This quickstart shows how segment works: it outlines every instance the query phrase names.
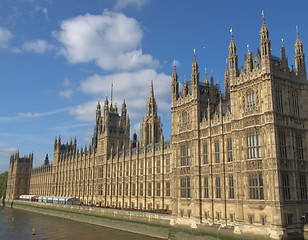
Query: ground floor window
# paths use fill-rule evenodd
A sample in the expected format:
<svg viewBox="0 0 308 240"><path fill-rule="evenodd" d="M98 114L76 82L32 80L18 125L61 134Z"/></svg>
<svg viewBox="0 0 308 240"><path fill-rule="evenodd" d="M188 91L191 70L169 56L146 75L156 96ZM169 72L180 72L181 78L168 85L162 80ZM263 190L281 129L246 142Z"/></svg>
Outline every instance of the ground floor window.
<svg viewBox="0 0 308 240"><path fill-rule="evenodd" d="M263 174L261 173L250 173L249 176L249 185L250 199L264 199L263 179Z"/></svg>
<svg viewBox="0 0 308 240"><path fill-rule="evenodd" d="M180 181L182 182L180 184L181 188L181 198L190 198L190 177L181 177Z"/></svg>

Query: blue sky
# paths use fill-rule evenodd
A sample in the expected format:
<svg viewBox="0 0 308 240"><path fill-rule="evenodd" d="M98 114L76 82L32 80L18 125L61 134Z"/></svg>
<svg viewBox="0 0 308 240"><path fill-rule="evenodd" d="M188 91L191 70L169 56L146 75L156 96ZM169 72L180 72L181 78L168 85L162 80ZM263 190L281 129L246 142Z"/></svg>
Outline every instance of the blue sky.
<svg viewBox="0 0 308 240"><path fill-rule="evenodd" d="M230 28L232 28L241 66L248 44L252 52L259 47L259 33L262 21L261 11L264 10L266 22L269 29L273 55L280 57L281 39L283 37L290 68L294 63L294 45L296 37L296 24L305 49L308 43L307 1L209 1L199 0L187 1L165 0L66 0L62 1L42 0L1 0L0 11L0 150L0 173L8 169L10 154L18 150L23 154L34 152L35 166L41 165L46 153L52 158L54 138L60 134L64 142L76 136L78 147L89 144L94 125L95 107L99 98L103 101L106 95L110 96L110 85L114 80L114 91L113 102L117 102L119 110L125 97L131 121L131 132L136 131L139 137L139 125L146 110L145 106L149 95L151 78L153 79L155 95L158 105L158 111L162 118L165 140L170 138L171 117L170 110L170 88L173 61L176 60L180 82L183 82L184 74L189 81L194 47L196 51L201 81L203 81L206 67L209 76L212 70L216 84L222 84L230 37Z"/></svg>

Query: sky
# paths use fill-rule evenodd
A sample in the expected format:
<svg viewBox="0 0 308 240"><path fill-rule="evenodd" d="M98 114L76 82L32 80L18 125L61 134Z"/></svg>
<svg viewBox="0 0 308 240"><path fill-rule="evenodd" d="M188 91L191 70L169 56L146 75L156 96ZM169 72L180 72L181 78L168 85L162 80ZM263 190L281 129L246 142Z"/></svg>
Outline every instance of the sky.
<svg viewBox="0 0 308 240"><path fill-rule="evenodd" d="M111 84L113 80L113 103L117 103L119 112L124 98L126 102L131 125L131 135L135 132L140 136L140 124L146 111L146 103L149 96L151 80L153 79L155 96L162 122L165 140L170 139L171 125L171 77L174 62L176 63L180 84L184 78L190 79L194 48L199 65L200 81L204 82L205 70L209 76L213 73L215 84L219 84L223 92L224 74L230 39L230 29L232 28L241 68L248 44L251 52L256 50L259 46L262 17L261 12L264 10L266 24L269 29L273 56L281 57L281 41L283 37L290 68L294 63L294 45L296 38L296 25L305 50L308 43L307 1L262 0L254 1L239 1L219 0L215 1L195 0L62 0L1 0L0 13L0 173L8 170L10 155L18 150L22 155L34 152L34 167L41 165L46 154L52 159L54 138L60 135L64 143L76 136L78 148L90 144L94 126L95 112L98 99L104 102L107 94L110 101Z"/></svg>

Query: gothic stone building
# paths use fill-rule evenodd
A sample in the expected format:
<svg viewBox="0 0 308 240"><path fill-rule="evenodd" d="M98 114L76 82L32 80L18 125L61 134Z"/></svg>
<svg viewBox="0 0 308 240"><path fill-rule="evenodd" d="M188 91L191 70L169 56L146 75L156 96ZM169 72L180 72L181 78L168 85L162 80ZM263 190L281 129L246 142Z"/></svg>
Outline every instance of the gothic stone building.
<svg viewBox="0 0 308 240"><path fill-rule="evenodd" d="M298 32L295 44L295 69L290 69L283 44L280 58L271 55L271 43L268 29L263 18L260 34L260 50L250 53L249 48L243 64L243 68L239 69L237 52L232 33L229 48L228 62L225 73L224 95L222 95L218 85L214 85L214 77L200 82L196 54L194 56L190 81L184 80L182 91L179 91L178 75L174 66L171 88L172 94L171 104L172 128L170 141L164 141L152 84L145 116L141 125L140 141L129 139L130 123L124 99L120 115L116 106L106 98L102 111L98 101L93 139L90 146L79 149L75 140L62 145L60 137L55 140L52 165L46 160L44 166L34 169L31 173L23 170L32 164L32 158L12 156L10 165L8 187L8 197L12 199L23 193L41 195L70 196L79 198L85 203L97 203L101 205L137 209L171 209L174 217L171 224L191 224L193 228L198 224L233 226L236 233L249 232L265 234L273 238L281 238L289 233L299 231L303 223L308 220L307 180L308 168L307 142L308 136L308 88L303 47ZM28 163L21 163L23 158Z"/></svg>

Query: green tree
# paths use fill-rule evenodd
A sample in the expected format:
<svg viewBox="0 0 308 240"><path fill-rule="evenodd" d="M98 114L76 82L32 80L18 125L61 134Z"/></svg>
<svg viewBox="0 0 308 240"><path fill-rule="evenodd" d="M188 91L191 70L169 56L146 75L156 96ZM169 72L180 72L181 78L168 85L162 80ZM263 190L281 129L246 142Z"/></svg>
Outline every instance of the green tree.
<svg viewBox="0 0 308 240"><path fill-rule="evenodd" d="M8 172L3 172L5 173L0 174L0 197L1 197L6 195L7 181L8 176Z"/></svg>

